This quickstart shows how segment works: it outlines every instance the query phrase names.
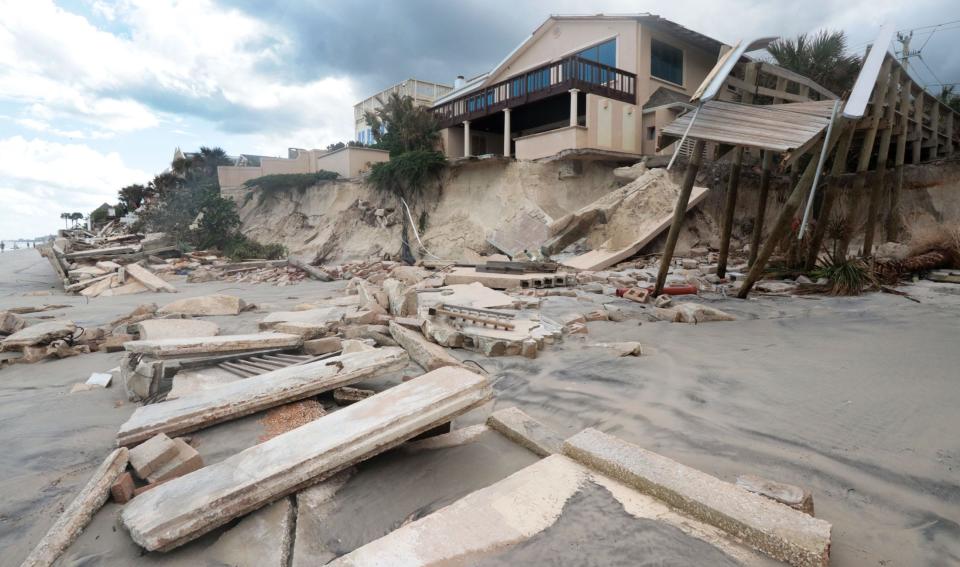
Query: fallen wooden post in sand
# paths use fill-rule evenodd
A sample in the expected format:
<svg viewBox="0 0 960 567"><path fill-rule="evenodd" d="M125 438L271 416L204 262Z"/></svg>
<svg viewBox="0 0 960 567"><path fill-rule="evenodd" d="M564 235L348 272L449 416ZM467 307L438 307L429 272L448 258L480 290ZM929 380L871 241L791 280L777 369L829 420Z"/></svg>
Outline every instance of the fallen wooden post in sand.
<svg viewBox="0 0 960 567"><path fill-rule="evenodd" d="M306 272L311 279L327 282L334 280L328 273L319 268L313 266L302 261L291 258L288 261L289 265L296 267Z"/></svg>
<svg viewBox="0 0 960 567"><path fill-rule="evenodd" d="M401 348L390 347L354 353L276 370L169 401L142 406L121 427L116 439L119 446L131 446L147 440L159 433L175 436L311 396L359 381L383 372L402 368L407 363L407 355Z"/></svg>
<svg viewBox="0 0 960 567"><path fill-rule="evenodd" d="M295 348L301 346L303 338L298 335L279 333L267 332L258 334L236 335L227 335L212 337L199 337L134 341L124 343L124 348L129 352L148 355L158 358L172 358L205 355L243 352L275 348Z"/></svg>
<svg viewBox="0 0 960 567"><path fill-rule="evenodd" d="M60 516L21 565L21 567L51 566L63 552L77 537L95 514L106 501L110 493L110 487L125 469L128 461L128 451L124 447L113 451L93 474L87 484Z"/></svg>
<svg viewBox="0 0 960 567"><path fill-rule="evenodd" d="M316 483L346 468L400 444L487 401L492 394L492 387L485 378L464 369L442 368L397 386L243 451L222 461L161 485L133 499L123 510L119 519L136 543L150 551L172 549L282 497Z"/></svg>

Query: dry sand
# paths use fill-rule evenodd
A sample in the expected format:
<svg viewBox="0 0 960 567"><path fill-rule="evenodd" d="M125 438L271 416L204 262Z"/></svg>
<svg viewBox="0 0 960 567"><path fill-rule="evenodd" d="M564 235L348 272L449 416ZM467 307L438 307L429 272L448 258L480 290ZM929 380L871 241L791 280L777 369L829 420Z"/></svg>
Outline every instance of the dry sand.
<svg viewBox="0 0 960 567"><path fill-rule="evenodd" d="M960 312L960 286L921 283L908 288L923 304L890 295L873 294L857 298L770 298L706 301L739 316L739 321L695 325L628 321L589 323L590 334L547 348L536 361L516 357L481 360L496 377L497 407L517 405L566 437L590 425L730 481L746 472L812 489L818 516L834 523L831 566L960 564L960 405L958 319ZM91 374L115 366L120 354L96 354L0 369L0 550L0 565L18 565L112 446L117 429L134 409L118 387L69 395L69 388ZM334 554L342 554L479 487L489 485L533 461L533 455L489 432L467 446L414 453L393 451L364 464L340 492L320 540ZM288 288L217 283L177 284L180 294L147 294L90 300L69 295L23 296L27 292L51 289L54 277L45 260L32 250L0 254L0 308L61 302L74 307L48 313L74 318L80 326L104 323L142 303L219 292L236 294L275 310L340 292L344 282L308 282ZM120 506L108 504L60 561L60 565L211 564L203 553L219 536L215 532L173 554L142 556L115 522ZM558 552L552 542L582 541L594 564L623 559L621 547L592 545L592 534L617 534L618 510L607 510L603 493L594 495L574 516L609 529L579 532L569 523L555 525L543 538L487 561L491 566ZM259 414L197 433L193 438L206 463L216 462L254 443L265 433ZM652 558L680 557L695 563L708 559L708 550L687 549L684 536L652 526L649 533L631 535L634 541L649 542ZM565 297L548 297L544 303L545 314L556 317L593 310L596 304ZM630 340L643 342L651 355L621 358L586 344ZM261 313L245 313L236 317L213 317L225 333L250 331ZM641 312L637 304L613 299L626 310ZM482 412L463 421L464 425L484 419ZM477 354L455 351L460 358L477 358ZM368 387L382 388L399 375Z"/></svg>

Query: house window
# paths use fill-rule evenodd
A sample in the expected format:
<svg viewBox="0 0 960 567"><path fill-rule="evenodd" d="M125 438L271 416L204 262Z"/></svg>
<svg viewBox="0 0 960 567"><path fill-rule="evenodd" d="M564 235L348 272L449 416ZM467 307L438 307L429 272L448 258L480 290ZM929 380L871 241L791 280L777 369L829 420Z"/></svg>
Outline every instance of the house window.
<svg viewBox="0 0 960 567"><path fill-rule="evenodd" d="M656 136L656 128L655 126L651 126L647 128L647 140L655 140Z"/></svg>
<svg viewBox="0 0 960 567"><path fill-rule="evenodd" d="M651 76L665 80L678 85L683 85L683 51L677 48L651 38Z"/></svg>
<svg viewBox="0 0 960 567"><path fill-rule="evenodd" d="M603 43L590 47L576 54L577 56L586 60L596 62L613 67L616 67L616 39L612 39Z"/></svg>

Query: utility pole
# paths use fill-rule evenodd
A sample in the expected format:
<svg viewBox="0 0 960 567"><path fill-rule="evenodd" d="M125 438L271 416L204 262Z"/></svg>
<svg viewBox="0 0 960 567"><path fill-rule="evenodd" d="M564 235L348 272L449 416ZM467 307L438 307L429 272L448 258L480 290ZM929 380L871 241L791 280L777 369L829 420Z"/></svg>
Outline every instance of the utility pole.
<svg viewBox="0 0 960 567"><path fill-rule="evenodd" d="M913 34L912 30L908 33L897 32L897 40L901 45L901 53L900 62L902 67L906 70L908 69L908 63L909 57L917 54L911 53L909 47Z"/></svg>

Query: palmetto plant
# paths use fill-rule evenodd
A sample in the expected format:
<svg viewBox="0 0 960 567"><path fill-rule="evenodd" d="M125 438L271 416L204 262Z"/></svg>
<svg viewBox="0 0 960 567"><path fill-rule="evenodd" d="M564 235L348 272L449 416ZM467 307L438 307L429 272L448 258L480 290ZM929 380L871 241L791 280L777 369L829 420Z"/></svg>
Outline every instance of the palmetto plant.
<svg viewBox="0 0 960 567"><path fill-rule="evenodd" d="M855 258L848 259L830 254L824 263L811 273L816 278L826 278L829 283L829 294L834 295L858 295L867 289L874 287L876 283L873 272L865 260Z"/></svg>
<svg viewBox="0 0 960 567"><path fill-rule="evenodd" d="M774 42L767 48L777 65L805 76L839 95L851 89L860 65L860 57L846 54L846 37L843 31L821 30L813 34L801 34L794 38L781 38Z"/></svg>

